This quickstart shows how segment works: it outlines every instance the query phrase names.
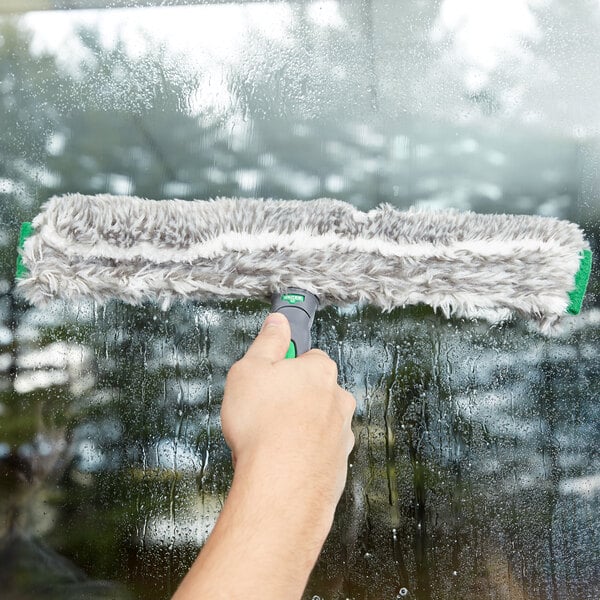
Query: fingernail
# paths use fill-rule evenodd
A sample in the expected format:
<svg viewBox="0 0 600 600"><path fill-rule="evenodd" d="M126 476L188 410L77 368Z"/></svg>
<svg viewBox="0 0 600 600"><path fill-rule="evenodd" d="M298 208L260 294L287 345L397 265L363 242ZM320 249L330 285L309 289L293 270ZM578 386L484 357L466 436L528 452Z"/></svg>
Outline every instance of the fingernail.
<svg viewBox="0 0 600 600"><path fill-rule="evenodd" d="M264 322L261 330L271 327L276 327L280 326L284 323L286 318L283 314L275 312L276 313L270 313L267 317Z"/></svg>

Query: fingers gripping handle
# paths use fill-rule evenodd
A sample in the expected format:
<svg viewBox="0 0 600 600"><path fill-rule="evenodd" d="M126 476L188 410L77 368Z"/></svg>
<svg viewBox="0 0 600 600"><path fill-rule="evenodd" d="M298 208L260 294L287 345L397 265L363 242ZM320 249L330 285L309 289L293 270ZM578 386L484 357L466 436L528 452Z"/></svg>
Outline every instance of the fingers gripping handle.
<svg viewBox="0 0 600 600"><path fill-rule="evenodd" d="M294 358L308 351L311 346L311 337L310 330L313 323L315 313L318 307L318 298L311 293L299 288L288 288L285 292L273 294L271 312L279 312L284 314L290 323L291 331L291 341L286 358Z"/></svg>

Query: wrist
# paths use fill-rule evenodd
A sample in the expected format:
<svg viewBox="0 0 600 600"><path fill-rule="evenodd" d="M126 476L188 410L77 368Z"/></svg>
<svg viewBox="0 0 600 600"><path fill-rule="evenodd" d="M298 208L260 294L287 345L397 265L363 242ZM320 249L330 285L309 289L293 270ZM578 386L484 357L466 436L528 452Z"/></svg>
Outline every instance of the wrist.
<svg viewBox="0 0 600 600"><path fill-rule="evenodd" d="M318 480L304 462L297 464L291 460L286 460L279 456L262 456L256 453L255 456L238 458L230 495L231 499L251 508L259 519L265 516L265 523L268 528L278 530L280 536L293 544L313 545L316 549L315 560L331 528L337 500L330 491L331 486Z"/></svg>

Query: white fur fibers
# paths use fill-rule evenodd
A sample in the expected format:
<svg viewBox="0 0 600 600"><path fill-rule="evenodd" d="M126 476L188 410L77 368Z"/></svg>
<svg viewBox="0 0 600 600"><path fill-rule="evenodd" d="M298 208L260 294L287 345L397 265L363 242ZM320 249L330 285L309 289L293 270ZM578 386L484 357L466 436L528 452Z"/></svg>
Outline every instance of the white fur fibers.
<svg viewBox="0 0 600 600"><path fill-rule="evenodd" d="M149 300L167 305L178 298L201 299L253 297L267 299L272 293L292 286L316 293L322 304L343 304L364 301L388 310L396 306L425 303L449 315L497 320L519 313L547 321L562 315L566 310L582 250L589 248L578 225L552 218L532 216L486 215L455 211L398 210L387 204L365 213L339 200L289 201L222 198L208 201L153 200L105 195L89 196L74 194L50 199L33 222L35 234L25 242L23 261L29 272L17 286L33 304L41 305L54 297L70 300L85 297L104 303L113 297L135 305Z"/></svg>

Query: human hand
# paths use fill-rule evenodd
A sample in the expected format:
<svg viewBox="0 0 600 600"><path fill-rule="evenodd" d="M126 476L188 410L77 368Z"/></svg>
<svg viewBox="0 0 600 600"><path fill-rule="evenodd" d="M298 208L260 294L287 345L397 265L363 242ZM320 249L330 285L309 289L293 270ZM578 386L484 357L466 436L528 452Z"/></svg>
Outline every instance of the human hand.
<svg viewBox="0 0 600 600"><path fill-rule="evenodd" d="M243 358L233 365L227 378L221 412L223 434L233 453L236 470L251 468L265 475L267 485L279 486L301 498L317 502L329 510L331 517L345 485L348 456L354 444L351 421L356 404L354 397L337 385L337 365L324 352L314 349L294 359L284 359L291 337L288 320L281 313L272 313L267 318L260 333Z"/></svg>
<svg viewBox="0 0 600 600"><path fill-rule="evenodd" d="M335 363L319 350L312 350L295 359L284 359L290 340L290 326L284 314L270 314L260 333L243 358L232 367L227 378L221 412L222 430L234 456L235 475L224 506L212 532L194 564L179 587L173 600L193 600L199 598L262 600L299 599L331 526L335 509L346 481L347 459L354 443L351 422L356 400L337 385L337 369Z"/></svg>

